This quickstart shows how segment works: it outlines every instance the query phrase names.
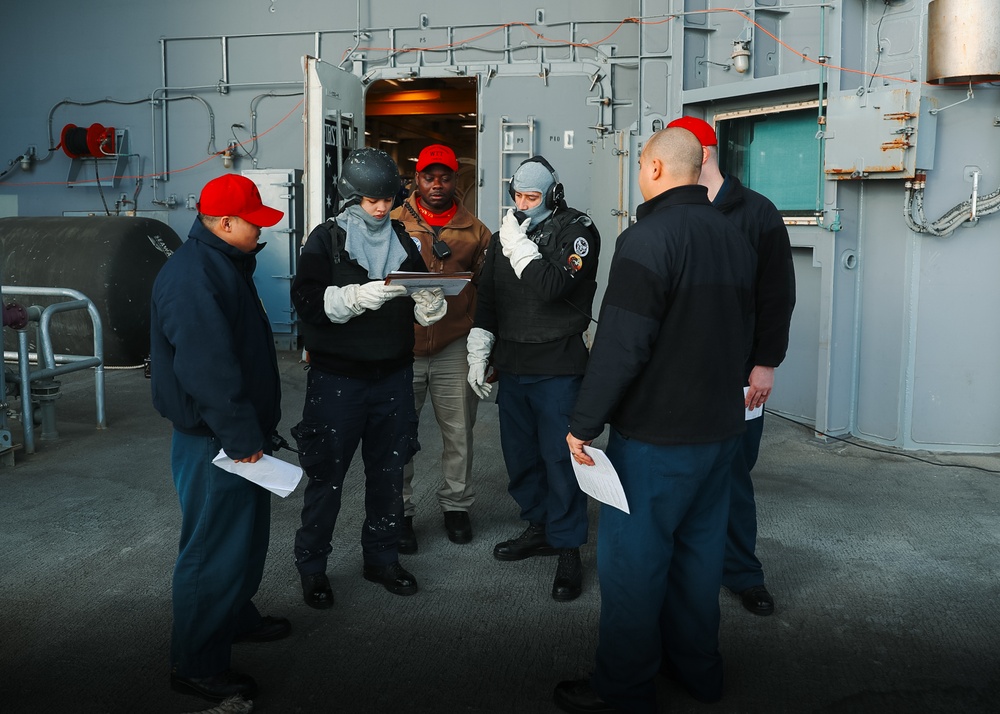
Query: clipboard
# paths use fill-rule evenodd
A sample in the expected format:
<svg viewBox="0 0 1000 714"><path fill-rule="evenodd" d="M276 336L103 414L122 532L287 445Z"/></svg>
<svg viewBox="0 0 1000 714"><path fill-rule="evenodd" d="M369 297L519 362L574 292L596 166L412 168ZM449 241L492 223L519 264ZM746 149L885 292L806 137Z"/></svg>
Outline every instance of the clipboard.
<svg viewBox="0 0 1000 714"><path fill-rule="evenodd" d="M441 288L445 296L453 296L459 294L472 279L473 273L468 271L451 273L413 272L391 272L385 278L385 284L404 285L407 289L407 294L412 295L415 291L423 289Z"/></svg>

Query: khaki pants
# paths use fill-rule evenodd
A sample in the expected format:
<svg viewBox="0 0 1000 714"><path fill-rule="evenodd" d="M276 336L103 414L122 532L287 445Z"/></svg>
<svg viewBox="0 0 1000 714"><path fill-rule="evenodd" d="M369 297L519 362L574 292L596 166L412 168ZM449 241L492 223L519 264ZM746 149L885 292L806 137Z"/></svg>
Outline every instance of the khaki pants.
<svg viewBox="0 0 1000 714"><path fill-rule="evenodd" d="M435 355L415 358L413 367L415 407L419 414L429 393L437 423L440 428L443 444L441 459L443 481L437 491L438 501L442 511L467 511L475 499L471 485L473 432L479 400L467 382L468 369L465 339L457 339ZM412 501L414 466L412 461L404 467L403 491L404 515L413 516L415 509Z"/></svg>

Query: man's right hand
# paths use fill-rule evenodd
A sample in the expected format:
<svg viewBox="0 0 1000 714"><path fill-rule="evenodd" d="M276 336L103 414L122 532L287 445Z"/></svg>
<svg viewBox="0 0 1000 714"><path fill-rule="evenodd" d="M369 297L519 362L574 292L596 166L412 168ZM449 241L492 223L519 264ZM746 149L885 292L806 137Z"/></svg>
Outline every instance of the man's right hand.
<svg viewBox="0 0 1000 714"><path fill-rule="evenodd" d="M589 446L593 440L584 441L577 438L572 433L568 433L566 439L572 458L578 463L582 465L593 466L595 462L584 450L583 446Z"/></svg>
<svg viewBox="0 0 1000 714"><path fill-rule="evenodd" d="M359 285L357 291L357 303L360 308L370 310L376 310L391 299L405 295L407 291L406 287L398 284L385 284L381 279Z"/></svg>

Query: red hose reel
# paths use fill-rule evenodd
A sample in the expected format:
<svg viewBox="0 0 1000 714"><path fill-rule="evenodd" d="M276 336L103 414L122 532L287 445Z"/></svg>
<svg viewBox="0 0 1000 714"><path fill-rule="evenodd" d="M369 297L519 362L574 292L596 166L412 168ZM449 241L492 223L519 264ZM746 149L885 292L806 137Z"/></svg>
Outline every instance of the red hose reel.
<svg viewBox="0 0 1000 714"><path fill-rule="evenodd" d="M98 158L112 156L116 154L115 127L106 127L98 123L94 123L87 128L77 126L73 124L66 124L61 133L61 146L65 154L71 158L94 157Z"/></svg>

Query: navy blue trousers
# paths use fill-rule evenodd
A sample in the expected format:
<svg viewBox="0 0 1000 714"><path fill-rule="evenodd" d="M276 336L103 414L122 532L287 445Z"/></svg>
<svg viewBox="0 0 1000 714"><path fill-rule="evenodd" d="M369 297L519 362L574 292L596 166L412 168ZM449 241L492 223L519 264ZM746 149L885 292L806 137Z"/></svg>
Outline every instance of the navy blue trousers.
<svg viewBox="0 0 1000 714"><path fill-rule="evenodd" d="M407 367L380 379L370 380L347 377L311 368L308 373L306 394L302 420L292 431L301 452L300 461L307 477L300 527L296 533L294 549L296 566L302 576L325 572L332 536L341 505L344 480L357 448L361 444L365 475L365 518L362 525L361 540L364 563L380 568L398 560L397 549L403 511L402 491L404 466L417 451L417 415L415 411L412 368Z"/></svg>
<svg viewBox="0 0 1000 714"><path fill-rule="evenodd" d="M587 542L587 501L576 480L566 439L570 419L582 380L582 376L522 377L501 372L499 376L499 390L497 398L502 451L509 478L508 491L521 509L521 518L529 523L545 525L547 541L555 548L575 548Z"/></svg>
<svg viewBox="0 0 1000 714"><path fill-rule="evenodd" d="M708 444L661 446L624 438L613 429L606 452L622 480L631 515L605 504L601 508L597 550L602 603L596 664L591 683L604 700L625 712L656 713L654 678L662 665L672 669L689 690L708 700L721 696L723 670L718 646L720 617L719 598L730 491L729 467L740 437Z"/></svg>
<svg viewBox="0 0 1000 714"><path fill-rule="evenodd" d="M731 494L726 551L724 563L723 585L734 592L740 592L751 587L764 584L764 575L761 563L755 553L757 534L757 517L754 491L751 474L758 457L764 422L764 416L746 422L746 430L731 464Z"/></svg>
<svg viewBox="0 0 1000 714"><path fill-rule="evenodd" d="M261 581L269 541L270 519L270 492L211 463L222 446L215 437L193 436L174 431L171 458L174 482L180 502L182 521L179 549L173 575L173 622L171 652L172 667L180 676L198 678L211 676L229 669L233 637L258 627L261 617L252 601Z"/></svg>

